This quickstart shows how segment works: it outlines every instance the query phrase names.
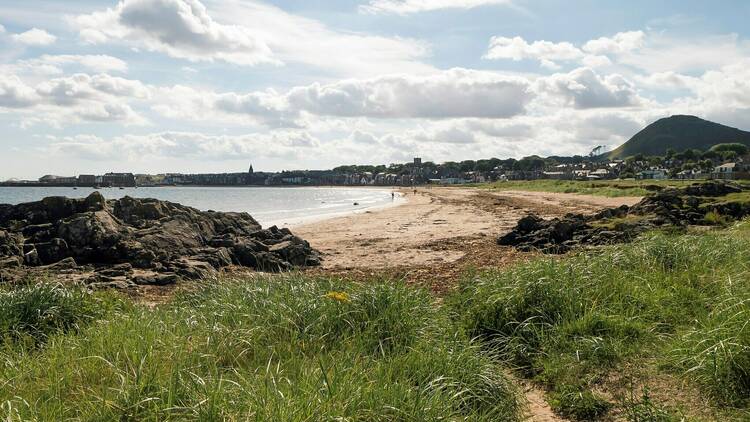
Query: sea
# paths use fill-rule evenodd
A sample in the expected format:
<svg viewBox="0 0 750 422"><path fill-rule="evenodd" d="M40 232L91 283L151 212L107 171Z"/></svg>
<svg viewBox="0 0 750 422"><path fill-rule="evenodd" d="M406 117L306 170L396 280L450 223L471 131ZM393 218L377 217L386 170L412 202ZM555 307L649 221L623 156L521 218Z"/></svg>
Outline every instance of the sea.
<svg viewBox="0 0 750 422"><path fill-rule="evenodd" d="M263 227L274 225L281 227L289 227L338 216L392 206L404 200L399 194L392 195L393 190L385 188L346 187L140 187L136 188L103 188L98 190L106 199L116 199L126 196L141 198L153 198L179 203L203 210L246 212L253 216ZM96 190L92 188L52 187L0 187L0 204L15 204L36 201L48 196L63 196L75 198L85 197Z"/></svg>

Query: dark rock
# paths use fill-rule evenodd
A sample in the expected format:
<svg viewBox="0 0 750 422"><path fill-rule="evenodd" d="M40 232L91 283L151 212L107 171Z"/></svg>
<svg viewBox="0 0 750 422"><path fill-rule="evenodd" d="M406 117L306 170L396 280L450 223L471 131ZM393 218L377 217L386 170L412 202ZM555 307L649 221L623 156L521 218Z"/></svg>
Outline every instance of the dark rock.
<svg viewBox="0 0 750 422"><path fill-rule="evenodd" d="M50 242L46 242L34 244L35 249L37 252L39 260L44 265L56 263L70 256L70 252L66 241L60 238L53 238Z"/></svg>
<svg viewBox="0 0 750 422"><path fill-rule="evenodd" d="M218 248L219 247L223 247L230 248L235 245L235 238L232 234L228 233L227 234L219 235L213 237L207 242L209 246Z"/></svg>
<svg viewBox="0 0 750 422"><path fill-rule="evenodd" d="M23 236L9 232L4 230L0 230L0 257L5 256L19 256L23 254Z"/></svg>
<svg viewBox="0 0 750 422"><path fill-rule="evenodd" d="M497 239L498 244L513 246L522 251L540 250L546 253L563 253L575 247L583 245L599 245L630 241L645 231L655 227L682 229L688 224L705 224L705 214L710 211L736 219L750 215L750 204L746 202L706 202L708 197L716 197L743 191L740 187L731 183L721 182L708 182L691 185L683 188L663 188L644 198L637 204L631 207L624 206L603 210L591 216L578 215L574 214L546 221L537 216L531 215L521 218L514 229ZM633 217L632 221L616 221L628 216ZM591 225L593 222L603 223L596 227ZM601 228L613 225L612 229Z"/></svg>
<svg viewBox="0 0 750 422"><path fill-rule="evenodd" d="M52 264L62 260L71 259L54 266L43 267L49 269L75 268L77 263L91 264L97 268L90 282L100 285L122 284L120 279L131 280L144 274L169 274L166 278L141 280L142 284L161 284L174 281L174 277L185 279L195 279L214 275L217 269L236 264L250 267L263 271L279 271L320 264L320 254L310 247L309 243L292 234L291 230L274 226L264 230L248 213L205 212L178 204L154 199L125 198L107 201L97 192L84 199L50 197L37 202L15 205L0 205L0 241L0 256L15 256L28 267Z"/></svg>
<svg viewBox="0 0 750 422"><path fill-rule="evenodd" d="M93 290L110 289L116 289L123 290L131 288L136 284L131 281L123 277L110 278L105 277L92 279L87 283L88 288Z"/></svg>
<svg viewBox="0 0 750 422"><path fill-rule="evenodd" d="M173 284L180 280L176 273L163 273L161 274L155 273L147 275L140 275L133 278L133 283L140 285L154 285L161 286L166 285Z"/></svg>
<svg viewBox="0 0 750 422"><path fill-rule="evenodd" d="M710 197L714 197L723 196L732 193L737 193L742 192L742 188L731 183L716 181L710 181L702 183L696 183L682 189L682 192L686 195Z"/></svg>
<svg viewBox="0 0 750 422"><path fill-rule="evenodd" d="M117 243L116 248L120 259L129 263L138 268L154 268L157 263L156 261L157 257L154 252L145 248L140 242L133 240L124 240Z"/></svg>
<svg viewBox="0 0 750 422"><path fill-rule="evenodd" d="M119 258L117 252L116 245L121 238L123 229L111 214L104 211L82 213L60 221L58 228L58 235L66 241L73 254L82 262L103 263L116 262Z"/></svg>
<svg viewBox="0 0 750 422"><path fill-rule="evenodd" d="M521 233L529 233L539 229L543 225L544 221L543 219L535 215L527 215L519 220L517 224L517 230Z"/></svg>
<svg viewBox="0 0 750 422"><path fill-rule="evenodd" d="M133 273L133 269L132 265L128 263L123 263L125 264L120 264L109 267L105 267L97 269L96 273L100 276L115 277L123 277L131 275Z"/></svg>
<svg viewBox="0 0 750 422"><path fill-rule="evenodd" d="M74 269L78 268L78 265L74 258L69 257L52 264L41 267L46 270L67 270Z"/></svg>

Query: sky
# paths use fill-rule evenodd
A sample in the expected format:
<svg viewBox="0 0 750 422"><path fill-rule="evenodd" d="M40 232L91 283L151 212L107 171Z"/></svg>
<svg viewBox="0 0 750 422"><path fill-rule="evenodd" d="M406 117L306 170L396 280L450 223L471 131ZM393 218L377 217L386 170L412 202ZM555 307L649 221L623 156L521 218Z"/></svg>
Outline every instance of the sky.
<svg viewBox="0 0 750 422"><path fill-rule="evenodd" d="M0 181L12 178L35 179L45 174L72 175L113 171L141 173L245 171L251 163L256 171L329 168L344 164L384 164L409 161L414 157L437 162L487 158L586 154L597 145L611 150L654 120L676 114L690 114L749 131L750 125L750 1L733 1L463 0L29 0L0 0Z"/></svg>

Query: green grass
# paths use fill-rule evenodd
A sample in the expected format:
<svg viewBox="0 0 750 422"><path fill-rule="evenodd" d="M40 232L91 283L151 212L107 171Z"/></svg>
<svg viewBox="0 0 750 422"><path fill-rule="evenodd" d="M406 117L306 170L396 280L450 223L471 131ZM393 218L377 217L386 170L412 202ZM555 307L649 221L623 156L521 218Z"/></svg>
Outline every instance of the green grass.
<svg viewBox="0 0 750 422"><path fill-rule="evenodd" d="M471 273L450 296L436 300L425 290L386 280L366 283L294 275L221 280L178 295L170 303L150 309L114 292L88 292L44 283L0 290L0 417L11 420L252 420L315 421L320 420L385 421L454 420L485 421L522 419L519 393L504 374L510 370L546 389L548 403L557 413L573 420L621 418L631 421L675 421L707 413L669 398L684 387L698 395L692 403L708 403L714 420L750 419L750 220L723 229L649 234L634 243L587 250L562 257L538 257L504 270ZM612 377L636 380L629 394L618 388ZM650 386L650 378L638 378L639 373L657 374L660 381Z"/></svg>
<svg viewBox="0 0 750 422"><path fill-rule="evenodd" d="M587 419L606 411L607 406L595 392L611 373L629 364L637 366L647 358L659 361L663 369L701 386L713 402L746 409L750 395L750 330L745 325L750 319L750 251L750 224L743 223L729 230L681 235L654 234L633 244L610 247L563 258L540 258L506 271L486 273L465 284L450 301L456 318L471 335L481 339L506 362L525 376L545 385L551 392L553 407L570 418Z"/></svg>
<svg viewBox="0 0 750 422"><path fill-rule="evenodd" d="M516 391L499 370L497 362L453 326L445 311L424 291L397 284L373 283L368 285L291 277L222 282L176 298L172 304L154 309L128 305L110 307L104 315L64 316L48 330L43 348L30 348L7 336L0 357L0 412L9 420L257 420L261 421L376 420L519 420L519 404ZM81 310L100 300L98 295L86 295L71 289L70 296L82 299ZM29 299L22 307L49 308L41 301ZM76 330L65 329L73 319L80 325ZM28 288L45 292L46 285ZM14 303L33 297L27 293Z"/></svg>
<svg viewBox="0 0 750 422"><path fill-rule="evenodd" d="M110 295L102 294L93 299L83 290L68 289L60 285L43 283L35 285L24 285L0 291L0 342L9 343L21 343L29 347L36 347L46 342L49 336L58 333L78 330L81 325L91 322L107 311L113 304Z"/></svg>
<svg viewBox="0 0 750 422"><path fill-rule="evenodd" d="M650 187L655 186L663 187L670 186L684 186L695 181L685 181L625 180L583 181L561 180L548 180L521 181L507 181L474 185L481 188L496 190L509 190L584 194L589 195L611 197L644 196L650 192Z"/></svg>

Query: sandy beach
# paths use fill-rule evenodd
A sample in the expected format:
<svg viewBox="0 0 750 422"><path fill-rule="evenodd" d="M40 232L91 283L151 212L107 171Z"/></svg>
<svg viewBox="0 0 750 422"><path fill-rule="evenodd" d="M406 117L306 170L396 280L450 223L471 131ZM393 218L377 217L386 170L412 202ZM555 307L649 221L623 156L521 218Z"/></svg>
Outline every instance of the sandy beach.
<svg viewBox="0 0 750 422"><path fill-rule="evenodd" d="M295 233L307 240L324 254L323 266L315 271L353 276L397 275L413 281L424 282L437 291L449 287L445 284L467 268L501 267L529 255L495 244L497 236L511 229L521 217L530 212L550 218L571 212L592 213L603 208L637 203L640 197L608 198L573 194L509 191L490 191L473 188L455 187L418 188L416 195L410 190L401 191L406 201L397 206L300 225L292 228Z"/></svg>

